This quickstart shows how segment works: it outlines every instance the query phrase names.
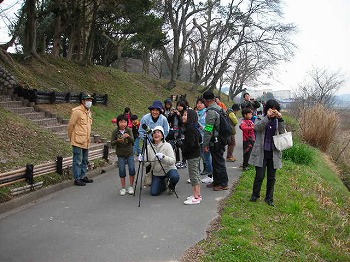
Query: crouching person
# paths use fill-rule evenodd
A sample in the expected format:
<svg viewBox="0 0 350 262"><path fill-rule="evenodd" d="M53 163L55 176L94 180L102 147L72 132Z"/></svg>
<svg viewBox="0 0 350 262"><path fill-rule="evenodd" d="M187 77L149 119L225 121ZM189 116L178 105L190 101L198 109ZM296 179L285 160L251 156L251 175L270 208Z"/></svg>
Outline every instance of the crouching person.
<svg viewBox="0 0 350 262"><path fill-rule="evenodd" d="M167 185L166 180L167 176L170 180L169 187L170 192L175 190L175 187L178 182L180 177L175 165L176 160L174 152L171 144L165 141L163 127L157 125L152 131L152 144L148 144L147 147L148 158L147 161L151 163L151 167L152 181L150 189L150 193L153 197L158 195L167 189Z"/></svg>

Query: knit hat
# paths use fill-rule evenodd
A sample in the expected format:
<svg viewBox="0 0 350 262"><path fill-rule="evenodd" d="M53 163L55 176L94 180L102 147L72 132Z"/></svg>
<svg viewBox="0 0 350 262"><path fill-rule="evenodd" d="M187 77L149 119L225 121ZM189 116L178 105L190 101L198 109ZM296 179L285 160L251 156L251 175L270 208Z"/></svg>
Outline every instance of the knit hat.
<svg viewBox="0 0 350 262"><path fill-rule="evenodd" d="M162 126L157 126L152 129L152 133L157 130L161 131L163 135L164 138L164 130Z"/></svg>
<svg viewBox="0 0 350 262"><path fill-rule="evenodd" d="M147 108L150 110L155 109L159 109L162 113L163 107L163 105L161 101L157 100L155 101L154 101L152 105Z"/></svg>

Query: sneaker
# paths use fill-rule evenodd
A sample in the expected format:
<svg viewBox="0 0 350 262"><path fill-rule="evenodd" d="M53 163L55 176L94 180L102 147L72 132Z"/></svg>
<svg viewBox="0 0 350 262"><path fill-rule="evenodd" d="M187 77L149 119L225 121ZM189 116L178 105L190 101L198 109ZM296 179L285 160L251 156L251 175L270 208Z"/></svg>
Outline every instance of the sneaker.
<svg viewBox="0 0 350 262"><path fill-rule="evenodd" d="M189 179L187 179L187 183L191 183L191 180Z"/></svg>
<svg viewBox="0 0 350 262"><path fill-rule="evenodd" d="M196 198L192 195L186 198L186 200L188 200L192 198ZM200 199L198 200L202 201L202 197L200 196L196 199Z"/></svg>
<svg viewBox="0 0 350 262"><path fill-rule="evenodd" d="M187 198L184 202L185 205L191 205L200 204L201 200L200 198L190 197L191 198Z"/></svg>
<svg viewBox="0 0 350 262"><path fill-rule="evenodd" d="M134 194L134 190L132 186L129 186L128 191L127 189L128 194L133 195Z"/></svg>
<svg viewBox="0 0 350 262"><path fill-rule="evenodd" d="M84 186L87 184L81 180L75 180L74 183L74 185L79 186Z"/></svg>
<svg viewBox="0 0 350 262"><path fill-rule="evenodd" d="M230 157L225 160L228 162L235 162L237 159L234 157Z"/></svg>
<svg viewBox="0 0 350 262"><path fill-rule="evenodd" d="M93 179L89 179L89 178L85 176L86 177L81 178L80 180L85 183L93 183Z"/></svg>
<svg viewBox="0 0 350 262"><path fill-rule="evenodd" d="M211 177L208 177L201 179L201 182L207 184L211 184L213 182L213 178Z"/></svg>
<svg viewBox="0 0 350 262"><path fill-rule="evenodd" d="M126 193L126 189L124 188L122 188L119 193L120 193L121 196L124 196Z"/></svg>

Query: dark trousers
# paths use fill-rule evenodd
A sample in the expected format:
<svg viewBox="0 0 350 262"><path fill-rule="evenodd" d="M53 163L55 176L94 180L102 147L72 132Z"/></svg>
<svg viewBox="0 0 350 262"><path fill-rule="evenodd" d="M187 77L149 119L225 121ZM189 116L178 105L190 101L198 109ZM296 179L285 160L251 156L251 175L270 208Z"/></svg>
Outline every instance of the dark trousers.
<svg viewBox="0 0 350 262"><path fill-rule="evenodd" d="M254 143L254 141L243 141L243 167L248 167L248 163L250 156Z"/></svg>
<svg viewBox="0 0 350 262"><path fill-rule="evenodd" d="M224 156L225 146L220 143L215 143L214 145L209 147L212 158L213 176L213 183L215 186L217 185L225 187L228 185L228 177L226 169L226 164Z"/></svg>
<svg viewBox="0 0 350 262"><path fill-rule="evenodd" d="M256 198L260 197L261 186L265 176L265 169L267 172L267 183L265 200L268 201L273 201L274 188L276 179L276 169L274 169L273 165L272 152L270 151L265 151L264 155L263 166L261 167L255 167L256 171L256 173L253 186L253 192L252 196Z"/></svg>

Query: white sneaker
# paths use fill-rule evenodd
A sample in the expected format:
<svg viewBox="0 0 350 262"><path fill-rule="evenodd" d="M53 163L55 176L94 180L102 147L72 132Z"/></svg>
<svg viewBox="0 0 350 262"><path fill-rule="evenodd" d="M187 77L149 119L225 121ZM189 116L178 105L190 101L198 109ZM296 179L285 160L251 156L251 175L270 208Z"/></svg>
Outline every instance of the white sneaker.
<svg viewBox="0 0 350 262"><path fill-rule="evenodd" d="M209 184L213 182L213 178L211 177L208 177L201 179L201 182L207 184Z"/></svg>
<svg viewBox="0 0 350 262"><path fill-rule="evenodd" d="M191 197L183 202L185 203L183 204L187 205L191 205L200 204L201 200L202 199L198 198L196 200L196 198L192 196L193 197Z"/></svg>
<svg viewBox="0 0 350 262"><path fill-rule="evenodd" d="M187 179L187 183L191 183L191 180L189 179Z"/></svg>
<svg viewBox="0 0 350 262"><path fill-rule="evenodd" d="M123 196L126 194L126 189L124 188L123 187L120 191L120 195Z"/></svg>
<svg viewBox="0 0 350 262"><path fill-rule="evenodd" d="M186 198L188 200L192 198L196 198L192 195ZM201 196L200 196L196 199L199 199L201 202L202 198Z"/></svg>
<svg viewBox="0 0 350 262"><path fill-rule="evenodd" d="M132 186L129 186L128 191L127 189L128 194L133 195L134 194L134 190Z"/></svg>

